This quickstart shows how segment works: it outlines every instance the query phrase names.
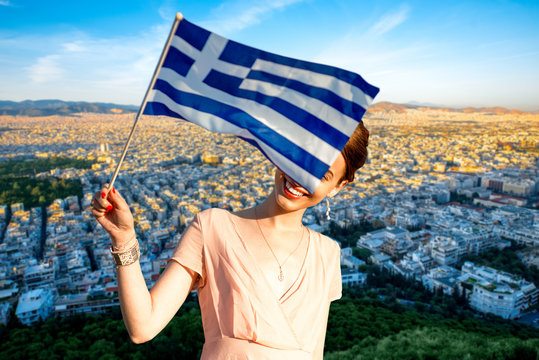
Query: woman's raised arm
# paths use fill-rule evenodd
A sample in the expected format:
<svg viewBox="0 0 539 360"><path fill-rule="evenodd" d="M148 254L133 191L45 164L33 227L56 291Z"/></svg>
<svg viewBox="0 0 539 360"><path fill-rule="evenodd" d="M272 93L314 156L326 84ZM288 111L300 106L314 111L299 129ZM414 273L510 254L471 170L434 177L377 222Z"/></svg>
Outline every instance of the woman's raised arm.
<svg viewBox="0 0 539 360"><path fill-rule="evenodd" d="M152 289L148 291L138 260L129 265L117 267L117 277L119 297L123 319L131 339L135 343L141 343L152 339L164 328L176 313L185 300L197 278L197 273L171 260ZM92 201L92 213L109 234L111 238L113 250L118 253L129 249L137 243L132 214L127 204L116 189L109 190L106 184L100 192L96 193Z"/></svg>

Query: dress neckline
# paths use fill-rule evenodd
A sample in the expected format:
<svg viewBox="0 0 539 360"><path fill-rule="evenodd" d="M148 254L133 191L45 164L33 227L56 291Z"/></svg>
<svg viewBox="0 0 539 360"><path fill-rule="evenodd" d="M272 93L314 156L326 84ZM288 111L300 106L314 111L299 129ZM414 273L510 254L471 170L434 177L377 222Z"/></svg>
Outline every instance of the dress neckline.
<svg viewBox="0 0 539 360"><path fill-rule="evenodd" d="M249 255L254 265L264 280L267 286L271 291L279 304L283 304L288 298L290 298L289 294L294 293L294 291L297 287L303 274L305 271L307 260L309 256L311 247L312 237L311 239L312 234L311 230L307 226L306 228L308 232L307 247L303 261L295 279L285 291L281 294L276 294L268 280L266 276L258 264L257 260L253 253L250 250L237 225L235 221L236 215L228 211L226 211L235 231L243 246L245 250Z"/></svg>

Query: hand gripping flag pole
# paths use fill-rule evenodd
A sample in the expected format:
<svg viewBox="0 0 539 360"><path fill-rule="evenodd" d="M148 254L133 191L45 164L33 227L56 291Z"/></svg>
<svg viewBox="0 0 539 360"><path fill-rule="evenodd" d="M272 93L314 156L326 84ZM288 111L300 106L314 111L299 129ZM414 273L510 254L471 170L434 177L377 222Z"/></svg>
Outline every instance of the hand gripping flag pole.
<svg viewBox="0 0 539 360"><path fill-rule="evenodd" d="M166 43L161 54L160 59L157 65L153 74L152 78L136 116L129 135L124 147L122 154L114 172L111 180L109 184L109 189L112 189L126 154L135 130L139 119L145 108L148 100L148 97L156 81L159 72L162 66L175 33L179 23L183 18L182 14L178 12L170 32Z"/></svg>

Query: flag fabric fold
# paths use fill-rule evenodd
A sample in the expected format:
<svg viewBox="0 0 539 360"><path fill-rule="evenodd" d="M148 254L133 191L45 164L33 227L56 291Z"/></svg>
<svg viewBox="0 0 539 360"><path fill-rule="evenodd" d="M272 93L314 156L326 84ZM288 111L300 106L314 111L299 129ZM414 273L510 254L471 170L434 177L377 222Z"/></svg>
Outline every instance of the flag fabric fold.
<svg viewBox="0 0 539 360"><path fill-rule="evenodd" d="M338 68L277 55L247 46L212 33L182 18L177 26L169 48L165 50L166 56L151 90L143 114L148 115L164 115L183 119L199 125L211 131L236 135L254 145L275 165L294 180L312 193L335 160L362 118L365 111L379 91L377 87L370 85L358 74Z"/></svg>

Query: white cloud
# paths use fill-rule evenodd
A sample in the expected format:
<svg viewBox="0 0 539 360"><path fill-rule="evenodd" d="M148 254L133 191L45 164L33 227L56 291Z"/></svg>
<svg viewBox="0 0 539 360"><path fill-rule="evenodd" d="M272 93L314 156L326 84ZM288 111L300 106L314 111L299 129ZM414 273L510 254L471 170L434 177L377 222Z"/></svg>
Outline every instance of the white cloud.
<svg viewBox="0 0 539 360"><path fill-rule="evenodd" d="M400 7L399 10L386 14L376 23L368 30L368 36L380 36L390 31L394 28L403 23L407 19L410 8L405 4Z"/></svg>
<svg viewBox="0 0 539 360"><path fill-rule="evenodd" d="M11 6L10 2L7 0L0 0L0 6Z"/></svg>
<svg viewBox="0 0 539 360"><path fill-rule="evenodd" d="M76 40L76 41L65 43L62 45L63 49L67 52L79 52L86 51L87 49L83 44L83 42L79 40Z"/></svg>
<svg viewBox="0 0 539 360"><path fill-rule="evenodd" d="M272 12L282 10L289 6L305 0L275 0L271 1L257 0L228 0L212 11L212 19L200 23L200 25L222 35L227 35L234 32L240 31L250 26L260 23L264 17L270 15Z"/></svg>
<svg viewBox="0 0 539 360"><path fill-rule="evenodd" d="M176 5L171 2L171 0L165 0L165 1L158 9L158 13L161 18L165 21L168 22L172 22L177 11L177 9Z"/></svg>
<svg viewBox="0 0 539 360"><path fill-rule="evenodd" d="M62 67L60 64L60 59L61 59L59 55L48 55L37 59L35 63L28 68L28 75L32 81L39 84L56 80L62 76L63 72Z"/></svg>

